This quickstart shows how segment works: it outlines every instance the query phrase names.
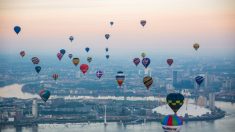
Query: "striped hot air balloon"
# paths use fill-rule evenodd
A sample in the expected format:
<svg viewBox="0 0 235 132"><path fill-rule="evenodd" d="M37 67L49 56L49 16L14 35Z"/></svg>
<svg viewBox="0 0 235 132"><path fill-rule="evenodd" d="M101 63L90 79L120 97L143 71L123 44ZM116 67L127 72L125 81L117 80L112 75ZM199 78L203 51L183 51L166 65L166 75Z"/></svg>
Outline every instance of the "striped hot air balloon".
<svg viewBox="0 0 235 132"><path fill-rule="evenodd" d="M72 61L75 66L77 66L79 64L80 60L79 58L73 58L73 61Z"/></svg>
<svg viewBox="0 0 235 132"><path fill-rule="evenodd" d="M184 103L184 96L182 94L178 93L171 93L167 95L166 99L168 104L172 110L176 113L181 107Z"/></svg>
<svg viewBox="0 0 235 132"><path fill-rule="evenodd" d="M61 53L57 53L57 57L61 62L61 60L63 56L63 54Z"/></svg>
<svg viewBox="0 0 235 132"><path fill-rule="evenodd" d="M183 124L183 120L179 117L176 115L168 115L164 117L161 122L163 130L165 131L163 132L180 132L181 128Z"/></svg>
<svg viewBox="0 0 235 132"><path fill-rule="evenodd" d="M153 81L152 77L148 76L147 76L143 78L143 82L146 87L146 88L148 91L151 85L152 85Z"/></svg>
<svg viewBox="0 0 235 132"><path fill-rule="evenodd" d="M31 60L33 64L39 64L40 60L36 57L33 57Z"/></svg>
<svg viewBox="0 0 235 132"><path fill-rule="evenodd" d="M57 80L59 76L58 74L53 74L52 77L54 80Z"/></svg>
<svg viewBox="0 0 235 132"><path fill-rule="evenodd" d="M45 102L49 99L50 95L50 91L48 90L41 90L39 93L40 96L43 101Z"/></svg>
<svg viewBox="0 0 235 132"><path fill-rule="evenodd" d="M119 86L120 87L121 87L125 79L125 76L123 72L122 71L118 71L116 76L116 80Z"/></svg>

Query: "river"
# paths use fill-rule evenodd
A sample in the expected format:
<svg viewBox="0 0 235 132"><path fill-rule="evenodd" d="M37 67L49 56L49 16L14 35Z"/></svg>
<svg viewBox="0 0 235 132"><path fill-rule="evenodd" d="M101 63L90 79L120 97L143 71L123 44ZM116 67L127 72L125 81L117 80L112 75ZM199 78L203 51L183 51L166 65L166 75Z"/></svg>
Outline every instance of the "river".
<svg viewBox="0 0 235 132"><path fill-rule="evenodd" d="M38 126L32 127L22 127L18 128L12 127L7 127L1 128L1 132L49 132L47 131L54 132L72 132L76 131L83 132L163 132L161 125L159 122L146 122L146 124L142 124L130 125L124 126L114 122L113 123L109 123L106 127L101 123L93 123L87 124L89 123L67 124L39 124ZM235 128L235 105L231 103L227 102L221 102L217 101L216 106L226 111L227 113L225 117L224 118L213 121L206 121L192 122L184 123L181 132L234 132ZM15 84L13 85L8 86L1 88L0 89L0 97L6 97L31 98L38 97L37 95L33 95L27 94L22 93L21 90L22 85Z"/></svg>

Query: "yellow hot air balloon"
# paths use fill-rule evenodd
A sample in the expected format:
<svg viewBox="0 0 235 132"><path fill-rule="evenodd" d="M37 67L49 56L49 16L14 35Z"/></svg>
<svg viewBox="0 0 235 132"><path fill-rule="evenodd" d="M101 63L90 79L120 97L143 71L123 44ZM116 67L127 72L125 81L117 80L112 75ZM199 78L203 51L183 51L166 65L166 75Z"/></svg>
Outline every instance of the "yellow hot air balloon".
<svg viewBox="0 0 235 132"><path fill-rule="evenodd" d="M197 50L199 50L197 49L201 46L197 43L196 42L193 46L194 49Z"/></svg>
<svg viewBox="0 0 235 132"><path fill-rule="evenodd" d="M79 64L80 60L79 58L73 58L73 60L72 61L75 66L77 66Z"/></svg>

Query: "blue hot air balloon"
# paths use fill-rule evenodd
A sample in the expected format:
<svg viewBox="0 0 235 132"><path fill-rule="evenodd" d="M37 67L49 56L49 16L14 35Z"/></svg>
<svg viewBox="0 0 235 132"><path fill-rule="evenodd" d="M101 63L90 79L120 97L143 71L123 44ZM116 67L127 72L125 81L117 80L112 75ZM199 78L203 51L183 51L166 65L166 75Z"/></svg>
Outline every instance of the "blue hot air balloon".
<svg viewBox="0 0 235 132"><path fill-rule="evenodd" d="M73 36L70 36L69 39L71 42L75 39L74 38Z"/></svg>
<svg viewBox="0 0 235 132"><path fill-rule="evenodd" d="M21 30L21 27L19 26L15 26L14 29L15 33L18 35Z"/></svg>
<svg viewBox="0 0 235 132"><path fill-rule="evenodd" d="M106 55L106 59L109 59L110 56L108 55Z"/></svg>
<svg viewBox="0 0 235 132"><path fill-rule="evenodd" d="M87 52L89 52L90 48L88 47L86 47L85 50Z"/></svg>
<svg viewBox="0 0 235 132"><path fill-rule="evenodd" d="M41 70L41 66L36 66L35 69L35 70L38 74Z"/></svg>
<svg viewBox="0 0 235 132"><path fill-rule="evenodd" d="M149 58L143 58L142 63L146 69L149 65L150 63L151 62Z"/></svg>
<svg viewBox="0 0 235 132"><path fill-rule="evenodd" d="M41 90L39 93L40 96L43 101L45 102L49 99L50 95L50 91L46 90Z"/></svg>
<svg viewBox="0 0 235 132"><path fill-rule="evenodd" d="M61 49L60 52L60 53L64 55L66 52L66 50L65 49Z"/></svg>
<svg viewBox="0 0 235 132"><path fill-rule="evenodd" d="M200 76L199 76L195 77L195 79L196 83L200 86L204 80L204 77Z"/></svg>

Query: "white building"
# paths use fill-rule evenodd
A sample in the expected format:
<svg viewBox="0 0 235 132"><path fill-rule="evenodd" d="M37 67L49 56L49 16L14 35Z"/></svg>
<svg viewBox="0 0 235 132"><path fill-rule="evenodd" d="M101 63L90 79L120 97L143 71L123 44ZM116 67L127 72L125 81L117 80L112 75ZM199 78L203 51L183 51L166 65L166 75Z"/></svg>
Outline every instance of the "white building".
<svg viewBox="0 0 235 132"><path fill-rule="evenodd" d="M32 113L33 117L37 118L38 116L38 107L37 100L35 99L33 100L32 109Z"/></svg>
<svg viewBox="0 0 235 132"><path fill-rule="evenodd" d="M215 93L209 93L209 107L211 111L212 109L212 112L215 108Z"/></svg>

